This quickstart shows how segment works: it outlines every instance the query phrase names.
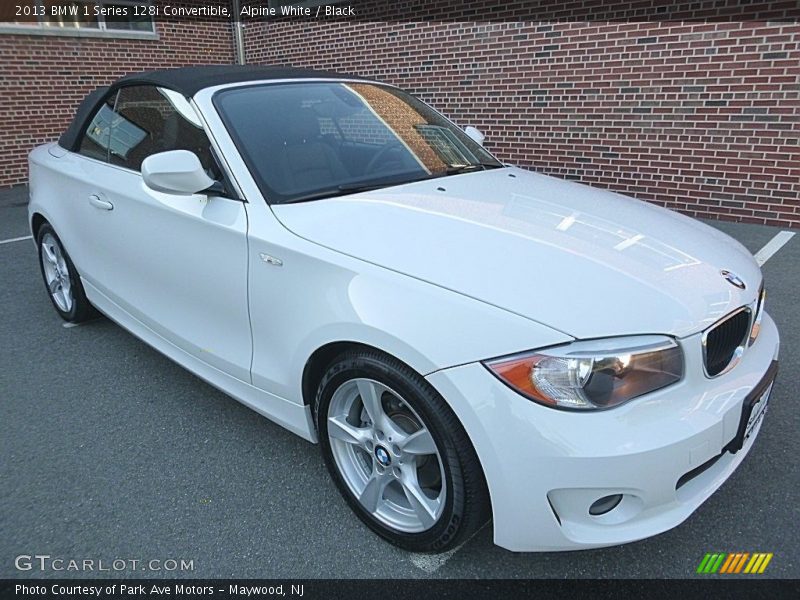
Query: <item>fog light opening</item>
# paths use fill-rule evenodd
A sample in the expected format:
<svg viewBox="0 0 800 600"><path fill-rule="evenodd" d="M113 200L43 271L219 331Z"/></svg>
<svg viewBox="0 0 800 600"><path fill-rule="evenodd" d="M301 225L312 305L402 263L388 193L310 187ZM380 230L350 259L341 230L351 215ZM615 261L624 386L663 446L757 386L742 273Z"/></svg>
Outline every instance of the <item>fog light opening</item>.
<svg viewBox="0 0 800 600"><path fill-rule="evenodd" d="M622 494L611 495L605 496L595 501L589 508L589 514L593 516L598 516L606 514L618 506L622 500L623 496Z"/></svg>

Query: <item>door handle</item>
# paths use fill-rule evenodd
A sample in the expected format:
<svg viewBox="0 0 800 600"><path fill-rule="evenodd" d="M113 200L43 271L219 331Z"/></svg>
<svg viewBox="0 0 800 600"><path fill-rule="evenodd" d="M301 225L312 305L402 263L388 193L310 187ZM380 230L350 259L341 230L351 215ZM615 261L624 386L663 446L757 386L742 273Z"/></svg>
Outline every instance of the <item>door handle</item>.
<svg viewBox="0 0 800 600"><path fill-rule="evenodd" d="M105 200L101 199L101 197L95 194L91 194L88 198L89 203L93 206L99 209L111 211L114 208L112 203Z"/></svg>

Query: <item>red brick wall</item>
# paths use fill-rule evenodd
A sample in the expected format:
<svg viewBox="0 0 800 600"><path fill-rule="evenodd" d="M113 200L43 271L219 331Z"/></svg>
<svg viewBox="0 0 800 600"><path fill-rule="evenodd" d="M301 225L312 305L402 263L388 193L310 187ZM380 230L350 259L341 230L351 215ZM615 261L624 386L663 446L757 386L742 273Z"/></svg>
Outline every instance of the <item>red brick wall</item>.
<svg viewBox="0 0 800 600"><path fill-rule="evenodd" d="M475 124L487 134L487 146L505 160L546 173L609 188L696 216L800 227L800 25L749 22L707 23L417 23L248 23L246 37L249 63L282 63L332 69L375 77L411 90L462 125Z"/></svg>
<svg viewBox="0 0 800 600"><path fill-rule="evenodd" d="M0 187L27 181L27 153L35 146L58 138L73 116L76 106L89 90L109 83L126 73L166 67L202 63L231 63L234 59L231 25L225 22L185 22L180 24L161 22L157 24L158 40L140 40L0 34Z"/></svg>

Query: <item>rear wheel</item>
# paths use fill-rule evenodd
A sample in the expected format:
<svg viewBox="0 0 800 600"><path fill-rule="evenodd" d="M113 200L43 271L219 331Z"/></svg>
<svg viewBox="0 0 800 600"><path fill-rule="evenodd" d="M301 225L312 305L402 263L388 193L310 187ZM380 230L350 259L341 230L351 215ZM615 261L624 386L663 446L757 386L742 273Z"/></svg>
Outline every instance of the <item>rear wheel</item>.
<svg viewBox="0 0 800 600"><path fill-rule="evenodd" d="M424 379L403 363L375 351L357 351L344 354L328 368L318 388L315 410L322 449L327 466L340 491L356 513L369 527L394 544L412 551L440 552L448 550L467 538L488 520L489 512L488 494L478 460L466 434L449 406Z"/></svg>
<svg viewBox="0 0 800 600"><path fill-rule="evenodd" d="M79 276L73 264L56 233L50 224L46 223L40 227L37 236L37 241L41 271L48 294L57 312L64 320L74 323L82 322L98 314L87 299Z"/></svg>

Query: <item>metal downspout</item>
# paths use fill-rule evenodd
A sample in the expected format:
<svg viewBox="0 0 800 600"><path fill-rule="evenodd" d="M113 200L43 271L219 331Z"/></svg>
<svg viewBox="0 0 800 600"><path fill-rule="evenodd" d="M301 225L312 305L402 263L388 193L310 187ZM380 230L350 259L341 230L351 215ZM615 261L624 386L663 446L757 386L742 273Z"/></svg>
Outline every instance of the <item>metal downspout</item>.
<svg viewBox="0 0 800 600"><path fill-rule="evenodd" d="M244 41L244 30L240 15L241 11L240 0L232 0L233 24L233 31L236 59L237 64L243 65L246 64L246 57Z"/></svg>

